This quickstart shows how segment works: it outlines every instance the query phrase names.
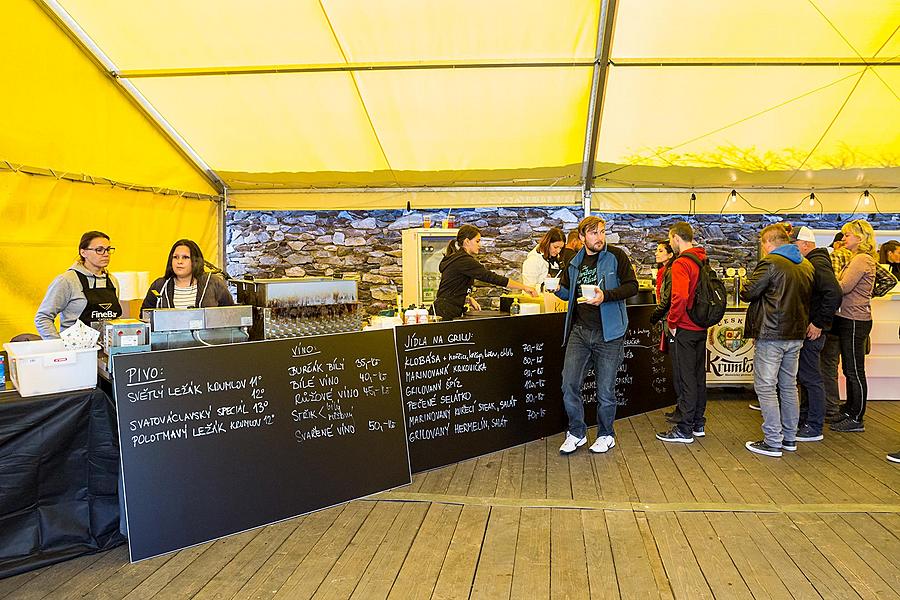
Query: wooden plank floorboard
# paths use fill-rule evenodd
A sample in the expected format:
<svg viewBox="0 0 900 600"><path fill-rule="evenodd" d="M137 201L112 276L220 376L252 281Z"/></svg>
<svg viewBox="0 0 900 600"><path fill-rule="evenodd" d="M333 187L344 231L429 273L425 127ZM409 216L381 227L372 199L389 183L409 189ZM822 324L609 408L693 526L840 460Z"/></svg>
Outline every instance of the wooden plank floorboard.
<svg viewBox="0 0 900 600"><path fill-rule="evenodd" d="M690 453L685 444L673 444L669 445L655 438L656 431L645 417L638 416L630 420L636 436L641 445L643 452L648 459L651 466L668 502L693 502L695 498L690 486L686 481L677 467L675 462L680 462L689 457Z"/></svg>
<svg viewBox="0 0 900 600"><path fill-rule="evenodd" d="M252 540L223 568L194 596L194 600L218 600L226 598L233 598L241 589L271 558L278 549L300 524L299 518L272 525L261 530L259 534Z"/></svg>
<svg viewBox="0 0 900 600"><path fill-rule="evenodd" d="M644 452L641 444L629 421L624 421L617 424L617 437L618 443L616 451L621 453L627 466L630 477L635 489L637 500L641 502L666 502L666 496L658 480L647 456Z"/></svg>
<svg viewBox="0 0 900 600"><path fill-rule="evenodd" d="M103 553L80 557L43 569L23 583L20 588L9 595L17 600L37 600L49 596L58 588L96 562L102 559Z"/></svg>
<svg viewBox="0 0 900 600"><path fill-rule="evenodd" d="M875 573L857 553L858 549L842 540L817 514L793 514L790 519L851 586L861 598L868 599L897 597L888 584Z"/></svg>
<svg viewBox="0 0 900 600"><path fill-rule="evenodd" d="M550 597L571 600L582 598L590 599L590 592L588 578L584 534L578 510L551 509L550 578Z"/></svg>
<svg viewBox="0 0 900 600"><path fill-rule="evenodd" d="M739 572L727 550L720 540L705 514L701 513L680 513L677 518L684 532L707 582L715 597L735 599L752 599L753 595Z"/></svg>
<svg viewBox="0 0 900 600"><path fill-rule="evenodd" d="M606 511L605 515L611 543L620 595L623 600L644 600L661 597L652 568L634 513L628 512Z"/></svg>
<svg viewBox="0 0 900 600"><path fill-rule="evenodd" d="M292 521L296 521L296 526L285 541L281 543L270 558L239 589L235 597L242 600L252 599L259 600L270 598L275 595L299 564L345 509L347 505L341 505L303 516Z"/></svg>
<svg viewBox="0 0 900 600"><path fill-rule="evenodd" d="M461 513L461 507L446 505L432 504L420 528L389 593L388 598L399 600L431 598L432 594Z"/></svg>
<svg viewBox="0 0 900 600"><path fill-rule="evenodd" d="M546 446L546 497L554 499L572 499L573 494L569 464L572 457L560 455L558 448L564 439L560 436L556 436L548 438ZM586 452L586 447L583 447L576 452Z"/></svg>
<svg viewBox="0 0 900 600"><path fill-rule="evenodd" d="M596 455L588 451L586 447L568 456L569 470L571 481L572 499L599 500L599 492L594 472L593 459L612 461L612 457L609 452Z"/></svg>
<svg viewBox="0 0 900 600"><path fill-rule="evenodd" d="M528 598L536 600L545 600L550 598L550 580L551 510L546 508L522 508L521 513L510 598Z"/></svg>
<svg viewBox="0 0 900 600"><path fill-rule="evenodd" d="M0 580L0 599L4 599L8 598L10 594L17 591L29 581L37 576L42 572L39 570L32 571L9 577Z"/></svg>
<svg viewBox="0 0 900 600"><path fill-rule="evenodd" d="M66 599L80 598L117 573L124 564L128 564L128 546L120 546L108 552L102 553L99 559L57 588L51 594L54 599Z"/></svg>
<svg viewBox="0 0 900 600"><path fill-rule="evenodd" d="M765 555L772 570L796 599L817 599L821 597L797 564L773 536L757 514L749 513L739 513L735 516L741 524L749 537Z"/></svg>
<svg viewBox="0 0 900 600"><path fill-rule="evenodd" d="M482 545L470 597L474 599L495 600L509 600L517 546L520 516L520 509L508 507L492 507Z"/></svg>
<svg viewBox="0 0 900 600"><path fill-rule="evenodd" d="M887 552L878 549L879 541L874 539L869 539L839 515L831 514L819 514L821 521L829 527L833 533L833 537L852 550L873 573L889 586L893 595L900 597L900 570L896 564L900 557L886 557ZM853 515L859 517L867 517L867 515Z"/></svg>
<svg viewBox="0 0 900 600"><path fill-rule="evenodd" d="M275 599L309 598L313 596L323 581L357 534L375 506L374 502L349 502L342 512L294 570L274 596Z"/></svg>
<svg viewBox="0 0 900 600"><path fill-rule="evenodd" d="M823 554L819 550L787 516L779 514L762 514L757 516L769 531L808 579L820 596L825 599L844 600L859 598L860 597Z"/></svg>
<svg viewBox="0 0 900 600"><path fill-rule="evenodd" d="M646 514L674 598L681 600L714 598L709 587L675 514L667 513Z"/></svg>
<svg viewBox="0 0 900 600"><path fill-rule="evenodd" d="M503 452L502 459L496 492L497 497L514 498L521 497L524 467L525 451L525 446L521 445L507 450Z"/></svg>
<svg viewBox="0 0 900 600"><path fill-rule="evenodd" d="M182 598L191 598L201 589L251 541L259 534L261 530L253 530L215 541L208 550L194 560L162 588L158 593L161 597Z"/></svg>
<svg viewBox="0 0 900 600"><path fill-rule="evenodd" d="M582 524L590 592L591 598L606 598L614 600L620 597L609 533L603 511L592 511L582 510L580 515Z"/></svg>
<svg viewBox="0 0 900 600"><path fill-rule="evenodd" d="M450 465L429 471L425 476L419 489L420 493L428 493L445 494L448 490L456 469L456 465Z"/></svg>
<svg viewBox="0 0 900 600"><path fill-rule="evenodd" d="M469 597L482 551L482 545L487 543L486 531L492 511L490 507L469 505L463 508L439 573L432 596L432 600L452 600ZM494 534L496 538L496 522Z"/></svg>
<svg viewBox="0 0 900 600"><path fill-rule="evenodd" d="M473 474L466 495L478 497L491 497L495 495L499 480L503 454L502 452L497 452L477 458Z"/></svg>
<svg viewBox="0 0 900 600"><path fill-rule="evenodd" d="M115 582L115 586L110 587L105 583L94 590L103 589L110 594L108 598L124 598L128 600L142 600L156 597L165 586L213 546L212 542L180 551L174 554L152 559L146 562L159 561L165 561L147 574L141 570L137 571L138 577L133 580L127 576L135 572L135 568L139 566L144 567L142 562L120 571L126 577L120 576L107 582ZM122 595L115 595L122 591L126 592Z"/></svg>
<svg viewBox="0 0 900 600"><path fill-rule="evenodd" d="M521 498L547 498L547 480L546 476L547 448L548 443L546 439L541 439L525 444L525 450L521 494Z"/></svg>
<svg viewBox="0 0 900 600"><path fill-rule="evenodd" d="M471 459L456 464L451 481L449 483L446 493L454 495L466 495L470 486L477 462L477 459Z"/></svg>
<svg viewBox="0 0 900 600"><path fill-rule="evenodd" d="M316 600L345 600L351 596L379 547L400 511L402 505L391 502L378 502L374 506L354 537L326 575L313 596Z"/></svg>
<svg viewBox="0 0 900 600"><path fill-rule="evenodd" d="M790 600L793 596L778 575L776 570L777 566L769 563L763 549L759 548L741 523L733 513L707 513L706 516L737 570L754 597L759 598Z"/></svg>
<svg viewBox="0 0 900 600"><path fill-rule="evenodd" d="M428 512L431 505L424 503L405 503L379 546L356 587L351 598L357 600L371 600L387 598L390 591Z"/></svg>

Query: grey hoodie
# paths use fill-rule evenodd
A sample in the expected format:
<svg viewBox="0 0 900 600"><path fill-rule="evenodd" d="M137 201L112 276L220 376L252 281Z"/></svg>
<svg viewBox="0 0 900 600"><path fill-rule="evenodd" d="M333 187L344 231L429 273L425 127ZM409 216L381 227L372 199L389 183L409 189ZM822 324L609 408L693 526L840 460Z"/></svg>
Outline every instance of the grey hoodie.
<svg viewBox="0 0 900 600"><path fill-rule="evenodd" d="M77 275L71 270L67 270L55 278L49 287L35 317L35 324L39 333L43 339L52 339L60 337L59 332L73 325L87 306L87 300L83 292L81 283ZM105 288L111 284L118 290L118 283L112 275L102 276L96 276L80 262L76 262L71 268L85 275L91 288ZM56 329L55 320L58 314L60 321L60 330Z"/></svg>

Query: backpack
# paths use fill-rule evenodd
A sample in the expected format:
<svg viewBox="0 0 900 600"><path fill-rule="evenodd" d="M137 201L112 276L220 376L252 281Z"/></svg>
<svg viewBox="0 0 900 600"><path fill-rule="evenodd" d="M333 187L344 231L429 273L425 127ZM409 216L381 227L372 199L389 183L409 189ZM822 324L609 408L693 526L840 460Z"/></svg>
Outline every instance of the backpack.
<svg viewBox="0 0 900 600"><path fill-rule="evenodd" d="M898 281L890 271L881 265L876 263L875 280L873 288L873 297L883 297L897 285Z"/></svg>
<svg viewBox="0 0 900 600"><path fill-rule="evenodd" d="M692 253L682 253L679 257L687 257L699 266L699 275L692 304L687 309L688 316L697 326L705 328L711 327L721 321L725 314L727 303L727 295L724 283L710 265L708 259L702 261Z"/></svg>

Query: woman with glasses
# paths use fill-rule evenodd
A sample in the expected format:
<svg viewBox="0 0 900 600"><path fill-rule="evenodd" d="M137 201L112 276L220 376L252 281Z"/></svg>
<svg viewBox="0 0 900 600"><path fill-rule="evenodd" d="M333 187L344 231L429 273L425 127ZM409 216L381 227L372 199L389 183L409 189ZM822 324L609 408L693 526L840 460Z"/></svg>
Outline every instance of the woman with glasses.
<svg viewBox="0 0 900 600"><path fill-rule="evenodd" d="M114 319L122 316L122 309L118 299L118 287L114 277L107 271L111 255L116 249L110 245L110 237L99 231L88 231L82 235L79 245L79 258L71 267L52 282L36 314L35 321L38 331L43 339L60 338L59 333L73 325L79 320L90 326L103 320ZM59 315L60 329L56 329L55 320Z"/></svg>
<svg viewBox="0 0 900 600"><path fill-rule="evenodd" d="M234 301L225 282L220 276L205 272L205 261L201 250L196 242L188 239L182 239L175 242L170 251L163 277L157 279L152 283L142 304L141 310L163 308L200 308L235 305Z"/></svg>

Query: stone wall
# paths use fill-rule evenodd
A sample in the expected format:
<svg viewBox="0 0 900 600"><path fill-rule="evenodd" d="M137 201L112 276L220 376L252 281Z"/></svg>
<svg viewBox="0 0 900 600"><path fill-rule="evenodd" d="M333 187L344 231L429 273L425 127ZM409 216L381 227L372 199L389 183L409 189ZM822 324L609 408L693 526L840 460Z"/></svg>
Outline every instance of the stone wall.
<svg viewBox="0 0 900 600"><path fill-rule="evenodd" d="M438 211L370 210L365 211L232 211L227 214L227 271L233 276L277 277L328 276L351 273L359 274L360 302L369 315L393 305L402 282L401 231L406 228L421 227L425 213L440 223ZM665 237L669 225L684 219L693 225L698 242L705 247L713 264L721 268L745 266L749 271L756 262L758 231L770 223L784 221L820 229L834 229L854 217L850 215L658 215L600 214L606 219L608 229L619 236L619 243L631 257L639 278L649 278L657 242ZM486 208L462 210L455 213L457 224L474 224L482 230L483 244L479 258L486 267L514 279L520 279L522 261L549 227L558 226L566 232L575 227L581 214L581 206L566 207ZM900 229L900 215L894 213L865 216L876 229ZM477 288L476 296L483 305L496 305L502 289L486 286Z"/></svg>

